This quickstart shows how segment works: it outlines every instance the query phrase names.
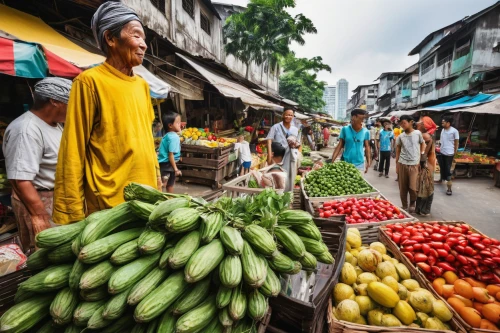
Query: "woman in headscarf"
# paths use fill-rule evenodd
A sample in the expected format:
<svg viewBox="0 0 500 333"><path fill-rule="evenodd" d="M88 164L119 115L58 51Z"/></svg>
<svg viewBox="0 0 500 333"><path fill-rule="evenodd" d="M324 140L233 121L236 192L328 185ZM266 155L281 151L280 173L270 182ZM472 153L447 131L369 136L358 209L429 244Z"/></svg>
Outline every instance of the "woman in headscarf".
<svg viewBox="0 0 500 333"><path fill-rule="evenodd" d="M104 63L81 73L74 81L69 99L66 123L63 133L56 173L53 220L57 223L65 224L81 220L90 213L115 206L124 201L123 190L128 183L135 182L161 188L161 180L151 130L154 117L148 83L134 73L132 68L141 64L147 48L143 26L137 14L128 7L118 2L109 1L101 5L93 16L91 24L98 47L107 55Z"/></svg>
<svg viewBox="0 0 500 333"><path fill-rule="evenodd" d="M435 145L433 135L437 127L431 118L427 116L423 116L417 124L417 127L422 133L423 138L426 144L426 148L424 153L421 158L419 175L418 180L418 186L416 206L415 212L420 215L429 217L433 200L434 190L434 174L436 163L436 158Z"/></svg>
<svg viewBox="0 0 500 333"><path fill-rule="evenodd" d="M272 152L272 143L279 144L286 150L282 160L282 167L287 174L287 182L285 191L291 191L293 188L297 171L298 149L300 145L300 141L298 139L298 129L292 123L294 116L293 110L287 109L283 114L283 121L272 126L267 136L268 146L268 152ZM268 153L268 165L272 164L272 154Z"/></svg>

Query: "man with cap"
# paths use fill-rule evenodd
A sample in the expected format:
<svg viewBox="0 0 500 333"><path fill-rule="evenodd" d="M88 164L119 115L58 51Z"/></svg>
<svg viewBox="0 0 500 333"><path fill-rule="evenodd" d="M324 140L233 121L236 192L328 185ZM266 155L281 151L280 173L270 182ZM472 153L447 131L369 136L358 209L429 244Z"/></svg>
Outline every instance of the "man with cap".
<svg viewBox="0 0 500 333"><path fill-rule="evenodd" d="M59 148L63 129L61 125L65 121L67 105L72 82L66 79L51 77L39 81L34 88L34 103L32 108L16 119L7 127L3 144L7 175L13 187L12 200L12 206L16 217L22 248L26 252L35 247L34 236L41 231L53 225L51 218L53 207L53 201L55 174Z"/></svg>
<svg viewBox="0 0 500 333"><path fill-rule="evenodd" d="M154 114L148 84L140 77L134 74L133 67L141 65L147 48L143 26L136 13L128 7L118 2L109 1L101 5L94 14L91 24L95 39L99 47L106 55L105 63L82 72L74 81L68 105L68 113L62 138L56 174L53 220L57 223L66 224L82 220L87 215L93 212L113 207L124 201L123 188L132 181L161 189L161 178L151 130L154 119Z"/></svg>

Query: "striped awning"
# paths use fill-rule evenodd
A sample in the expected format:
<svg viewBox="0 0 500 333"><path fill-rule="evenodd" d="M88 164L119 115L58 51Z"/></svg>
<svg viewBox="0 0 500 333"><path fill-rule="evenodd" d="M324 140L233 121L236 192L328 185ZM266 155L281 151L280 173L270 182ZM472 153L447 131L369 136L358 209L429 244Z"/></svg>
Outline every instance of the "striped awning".
<svg viewBox="0 0 500 333"><path fill-rule="evenodd" d="M0 37L0 73L15 76L27 78L43 78L50 74L61 77L69 78L73 78L81 72L81 69L61 58L38 44L34 43L19 41Z"/></svg>

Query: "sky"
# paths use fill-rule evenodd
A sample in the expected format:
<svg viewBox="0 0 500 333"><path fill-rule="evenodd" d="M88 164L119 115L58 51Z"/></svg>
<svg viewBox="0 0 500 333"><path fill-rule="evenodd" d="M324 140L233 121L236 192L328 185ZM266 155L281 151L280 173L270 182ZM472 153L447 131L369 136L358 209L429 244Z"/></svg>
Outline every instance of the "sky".
<svg viewBox="0 0 500 333"><path fill-rule="evenodd" d="M301 13L312 20L318 30L317 34L305 36L306 44L292 47L298 57L308 57L321 56L324 62L332 67L332 72L319 72L318 78L334 86L341 77L349 80L349 91L353 90L359 85L372 83L383 72L404 70L418 61L418 55L410 57L408 53L429 34L436 30L473 14L495 3L497 0L296 0L297 7L289 11L293 14ZM215 0L212 2L228 3L245 6L248 0Z"/></svg>

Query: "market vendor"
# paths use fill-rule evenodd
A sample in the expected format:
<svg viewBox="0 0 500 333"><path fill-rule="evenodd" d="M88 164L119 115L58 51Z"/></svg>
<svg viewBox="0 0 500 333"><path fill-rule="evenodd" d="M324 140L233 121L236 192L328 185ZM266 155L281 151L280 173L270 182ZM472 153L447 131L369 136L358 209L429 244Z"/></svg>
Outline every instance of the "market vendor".
<svg viewBox="0 0 500 333"><path fill-rule="evenodd" d="M51 219L53 207L54 184L56 167L63 128L60 123L65 123L67 105L72 82L66 79L53 77L44 79L35 84L33 95L34 103L30 111L17 118L7 127L3 144L7 175L13 188L12 197L12 205L15 215L22 248L26 252L35 248L35 235L54 224Z"/></svg>
<svg viewBox="0 0 500 333"><path fill-rule="evenodd" d="M132 68L141 64L147 48L143 26L136 13L128 7L118 2L106 2L98 8L92 19L91 26L98 46L106 55L105 63L85 71L75 78L69 99L67 120L63 133L56 174L53 218L56 223L66 224L81 220L89 213L115 206L124 201L123 190L129 182L136 182L161 189L161 179L151 131L154 117L148 83L134 73Z"/></svg>
<svg viewBox="0 0 500 333"><path fill-rule="evenodd" d="M300 142L298 139L298 131L297 127L293 126L292 122L294 118L294 112L290 109L286 109L283 114L283 121L272 126L267 137L268 152L273 151L272 146L273 142L278 143L286 150L282 160L282 166L287 174L287 182L285 190L290 192L293 188L297 171L298 149L300 146ZM268 154L268 165L272 164L272 154Z"/></svg>

